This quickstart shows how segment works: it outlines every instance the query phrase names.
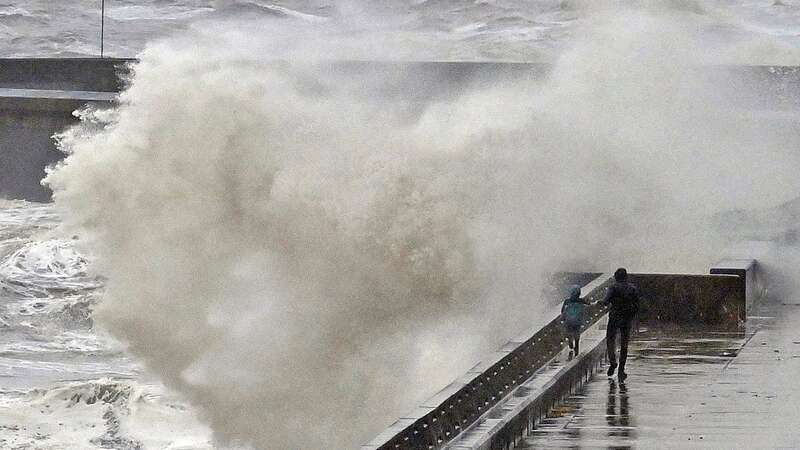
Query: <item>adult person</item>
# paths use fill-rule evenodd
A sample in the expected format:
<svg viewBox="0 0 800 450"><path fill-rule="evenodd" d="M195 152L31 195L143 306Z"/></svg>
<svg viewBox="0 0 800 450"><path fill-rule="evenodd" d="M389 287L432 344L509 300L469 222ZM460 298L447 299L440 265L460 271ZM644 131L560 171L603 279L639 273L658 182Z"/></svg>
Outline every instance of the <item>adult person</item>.
<svg viewBox="0 0 800 450"><path fill-rule="evenodd" d="M612 376L617 367L616 352L616 334L620 333L620 352L618 378L621 384L628 377L625 371L631 327L634 319L639 310L639 290L628 281L628 275L625 268L618 268L614 274L614 282L608 289L604 298L600 303L604 305L610 305L609 319L606 333L607 351L609 362L608 376Z"/></svg>

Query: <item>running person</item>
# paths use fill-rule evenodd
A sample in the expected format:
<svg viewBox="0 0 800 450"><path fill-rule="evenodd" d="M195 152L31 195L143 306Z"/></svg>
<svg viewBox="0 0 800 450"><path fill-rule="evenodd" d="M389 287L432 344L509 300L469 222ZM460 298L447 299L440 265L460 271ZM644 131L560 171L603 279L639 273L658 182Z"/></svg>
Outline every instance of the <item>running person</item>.
<svg viewBox="0 0 800 450"><path fill-rule="evenodd" d="M609 318L606 337L607 343L607 352L610 365L608 371L608 376L612 376L617 367L616 352L616 334L620 333L620 352L618 378L621 383L628 377L625 371L631 327L633 320L639 310L639 291L635 286L627 281L628 275L626 269L620 268L615 271L614 276L615 281L607 291L605 297L600 303L606 305L610 305Z"/></svg>

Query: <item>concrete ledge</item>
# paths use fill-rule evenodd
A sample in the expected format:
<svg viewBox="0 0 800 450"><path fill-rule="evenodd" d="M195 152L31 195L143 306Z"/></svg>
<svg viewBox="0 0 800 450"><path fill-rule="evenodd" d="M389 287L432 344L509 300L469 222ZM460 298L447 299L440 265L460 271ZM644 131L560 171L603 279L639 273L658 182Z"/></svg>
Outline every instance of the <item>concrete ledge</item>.
<svg viewBox="0 0 800 450"><path fill-rule="evenodd" d="M766 289L764 280L758 264L755 259L727 259L716 263L710 270L710 274L722 274L735 275L739 277L740 287L745 293L745 297L746 311L749 311L759 298L765 294Z"/></svg>
<svg viewBox="0 0 800 450"><path fill-rule="evenodd" d="M62 90L118 92L123 89L124 81L130 71L130 64L136 60L121 58L0 58L0 86L7 88L27 88L51 90L53 89Z"/></svg>
<svg viewBox="0 0 800 450"><path fill-rule="evenodd" d="M117 96L117 93L107 92L84 91L47 90L37 89L22 89L0 88L0 97L7 98L36 99L54 99L73 100L91 102L109 102L115 100Z"/></svg>
<svg viewBox="0 0 800 450"><path fill-rule="evenodd" d="M118 94L110 92L80 91L47 90L33 89L18 89L0 88L0 112L5 116L19 116L32 113L38 113L56 114L60 116L71 116L72 112L88 104L112 104L117 98Z"/></svg>

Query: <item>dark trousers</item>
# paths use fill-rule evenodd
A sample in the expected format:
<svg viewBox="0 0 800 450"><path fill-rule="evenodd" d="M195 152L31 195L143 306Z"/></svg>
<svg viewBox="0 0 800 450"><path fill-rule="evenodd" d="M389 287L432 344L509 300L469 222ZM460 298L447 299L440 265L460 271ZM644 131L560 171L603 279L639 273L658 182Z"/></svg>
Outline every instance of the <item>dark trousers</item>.
<svg viewBox="0 0 800 450"><path fill-rule="evenodd" d="M566 331L567 336L570 348L573 349L575 355L577 355L579 351L580 336L581 332L580 327L574 328L576 327L567 327L565 331Z"/></svg>
<svg viewBox="0 0 800 450"><path fill-rule="evenodd" d="M607 345L607 352L609 363L613 366L617 366L616 353L616 334L620 333L620 349L619 372L624 372L627 358L629 341L632 321L624 318L610 318L608 324L606 337Z"/></svg>

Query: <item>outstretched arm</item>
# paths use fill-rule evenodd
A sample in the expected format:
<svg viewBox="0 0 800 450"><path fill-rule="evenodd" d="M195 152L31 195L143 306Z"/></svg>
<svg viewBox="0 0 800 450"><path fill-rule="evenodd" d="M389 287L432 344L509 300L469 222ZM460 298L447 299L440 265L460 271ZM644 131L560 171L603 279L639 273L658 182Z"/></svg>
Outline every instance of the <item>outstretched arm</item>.
<svg viewBox="0 0 800 450"><path fill-rule="evenodd" d="M610 301L614 294L613 284L611 287L607 288L604 298L600 301L598 303L604 306L610 305Z"/></svg>

